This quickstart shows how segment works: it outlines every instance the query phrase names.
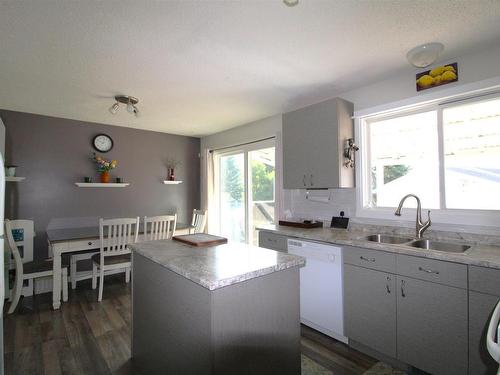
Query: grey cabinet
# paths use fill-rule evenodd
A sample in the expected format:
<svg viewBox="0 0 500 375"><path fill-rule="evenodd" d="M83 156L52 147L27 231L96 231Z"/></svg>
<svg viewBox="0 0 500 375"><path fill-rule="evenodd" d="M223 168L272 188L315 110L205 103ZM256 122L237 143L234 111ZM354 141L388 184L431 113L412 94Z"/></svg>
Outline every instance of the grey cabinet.
<svg viewBox="0 0 500 375"><path fill-rule="evenodd" d="M452 375L467 374L467 355L468 351L467 336L467 290L402 276L398 276L397 283L398 290L397 297L397 358L401 361L433 374L448 374Z"/></svg>
<svg viewBox="0 0 500 375"><path fill-rule="evenodd" d="M394 275L383 272L345 264L344 269L344 315L345 335L350 339L363 344L391 357L396 357L396 294L395 287L396 283Z"/></svg>
<svg viewBox="0 0 500 375"><path fill-rule="evenodd" d="M488 374L495 375L499 365L490 357L486 347L486 334L490 318L495 306L500 298L500 270L491 269L473 266L469 266L469 374L474 374L481 375Z"/></svg>
<svg viewBox="0 0 500 375"><path fill-rule="evenodd" d="M329 188L354 187L354 169L343 165L343 145L345 140L353 137L353 104L342 99L335 98L284 114L283 119L283 174L284 188L288 189L307 188Z"/></svg>
<svg viewBox="0 0 500 375"><path fill-rule="evenodd" d="M344 311L345 333L347 337L379 352L433 374L468 374L468 311L467 266L460 264L411 256L399 255L363 248L345 247L344 252Z"/></svg>
<svg viewBox="0 0 500 375"><path fill-rule="evenodd" d="M259 247L265 248L278 251L287 252L287 237L277 234L269 232L263 231L259 231Z"/></svg>

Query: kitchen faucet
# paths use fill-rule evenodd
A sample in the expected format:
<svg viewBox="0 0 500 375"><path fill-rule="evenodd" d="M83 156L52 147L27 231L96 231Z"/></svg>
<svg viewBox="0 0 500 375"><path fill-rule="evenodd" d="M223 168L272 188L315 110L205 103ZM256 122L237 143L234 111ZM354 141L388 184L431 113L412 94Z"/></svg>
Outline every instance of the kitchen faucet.
<svg viewBox="0 0 500 375"><path fill-rule="evenodd" d="M428 220L424 223L422 223L421 210L421 204L420 200L416 195L412 194L408 194L402 198L397 209L396 208L395 215L397 216L401 216L401 211L403 204L406 199L410 197L414 197L417 201L416 224L416 238L421 239L424 231L431 226L430 211L428 209Z"/></svg>

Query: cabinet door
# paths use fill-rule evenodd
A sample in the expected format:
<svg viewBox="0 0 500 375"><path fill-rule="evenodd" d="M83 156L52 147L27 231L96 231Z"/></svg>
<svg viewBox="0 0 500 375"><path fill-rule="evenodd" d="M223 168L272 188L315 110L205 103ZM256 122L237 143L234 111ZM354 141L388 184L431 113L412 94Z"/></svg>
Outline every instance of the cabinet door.
<svg viewBox="0 0 500 375"><path fill-rule="evenodd" d="M391 357L396 357L396 303L395 276L382 272L345 264L344 269L344 320L345 334L348 338L363 344Z"/></svg>
<svg viewBox="0 0 500 375"><path fill-rule="evenodd" d="M264 231L259 231L259 247L265 248L278 251L287 252L287 237L272 233Z"/></svg>
<svg viewBox="0 0 500 375"><path fill-rule="evenodd" d="M485 375L488 374L494 375L497 373L498 365L491 357L488 352L486 345L486 335L491 315L500 297L471 291L469 293L469 374Z"/></svg>
<svg viewBox="0 0 500 375"><path fill-rule="evenodd" d="M425 281L402 277L398 276L397 311L397 358L402 361L427 372L438 375L443 374L458 375L467 373L468 342L467 337L467 290Z"/></svg>
<svg viewBox="0 0 500 375"><path fill-rule="evenodd" d="M308 151L314 148L314 138L311 134L312 130L308 125L309 112L307 108L287 113L283 115L283 180L284 188L288 189L309 188L309 179L310 169Z"/></svg>

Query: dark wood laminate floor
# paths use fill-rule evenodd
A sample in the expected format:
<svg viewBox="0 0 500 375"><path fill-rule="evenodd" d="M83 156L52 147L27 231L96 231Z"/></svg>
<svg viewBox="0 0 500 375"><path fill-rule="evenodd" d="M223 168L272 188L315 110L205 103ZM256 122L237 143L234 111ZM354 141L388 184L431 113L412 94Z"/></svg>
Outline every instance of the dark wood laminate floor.
<svg viewBox="0 0 500 375"><path fill-rule="evenodd" d="M98 304L96 292L90 288L90 282L80 282L76 290L70 290L69 301L63 304L58 312L51 309L51 294L37 296L34 300L26 299L16 313L4 316L4 358L6 375L21 374L43 374L47 375L70 374L98 375L103 374L126 375L134 374L144 375L133 369L130 359L130 329L131 315L130 286L124 283L123 274L106 278L103 301ZM301 342L302 353L333 372L340 375L361 374L374 365L377 361L303 325Z"/></svg>

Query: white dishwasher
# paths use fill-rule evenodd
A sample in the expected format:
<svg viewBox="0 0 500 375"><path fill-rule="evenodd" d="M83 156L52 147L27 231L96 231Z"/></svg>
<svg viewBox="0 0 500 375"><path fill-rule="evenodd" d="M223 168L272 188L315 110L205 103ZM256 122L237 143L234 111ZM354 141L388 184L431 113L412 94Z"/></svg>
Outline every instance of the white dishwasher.
<svg viewBox="0 0 500 375"><path fill-rule="evenodd" d="M300 240L288 239L288 252L306 258L306 265L300 269L300 317L302 323L338 340L347 343L348 338L344 336L343 311L343 282L342 259L342 249L335 246Z"/></svg>

